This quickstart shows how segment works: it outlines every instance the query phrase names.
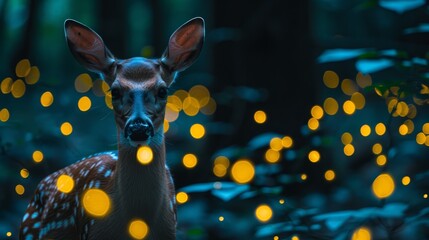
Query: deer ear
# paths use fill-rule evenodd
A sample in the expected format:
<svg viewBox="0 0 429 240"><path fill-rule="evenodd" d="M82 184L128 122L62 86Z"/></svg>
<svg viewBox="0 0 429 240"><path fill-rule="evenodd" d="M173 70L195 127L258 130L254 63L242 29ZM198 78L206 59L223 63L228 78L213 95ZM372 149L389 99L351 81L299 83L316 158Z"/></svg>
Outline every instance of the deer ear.
<svg viewBox="0 0 429 240"><path fill-rule="evenodd" d="M178 28L171 36L168 43L168 46L163 55L160 61L168 67L170 71L182 71L189 67L198 57L201 51L203 45L205 33L205 24L203 18L197 17L190 20Z"/></svg>
<svg viewBox="0 0 429 240"><path fill-rule="evenodd" d="M115 59L114 57L105 45L102 39L98 34L88 27L74 20L67 19L64 24L65 35L68 46L71 52L78 62L86 68L91 71L104 74L108 74L111 65L114 63Z"/></svg>

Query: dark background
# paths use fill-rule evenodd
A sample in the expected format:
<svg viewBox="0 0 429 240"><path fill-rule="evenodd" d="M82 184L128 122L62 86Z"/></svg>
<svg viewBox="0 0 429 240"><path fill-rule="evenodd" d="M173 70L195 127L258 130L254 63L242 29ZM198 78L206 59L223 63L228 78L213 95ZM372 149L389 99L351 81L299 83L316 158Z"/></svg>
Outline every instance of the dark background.
<svg viewBox="0 0 429 240"><path fill-rule="evenodd" d="M331 0L291 1L274 0L254 1L140 0L104 1L0 0L0 80L10 76L16 81L15 66L22 59L27 59L40 70L40 81L34 85L28 85L23 98L15 98L10 94L0 94L0 109L7 108L11 115L8 121L0 122L0 239L7 238L6 233L11 232L11 239L16 239L20 220L38 182L45 176L90 154L115 148L115 129L112 112L105 107L104 99L89 92L84 94L74 91L74 79L85 70L75 62L65 43L63 29L64 19L71 18L83 22L99 33L110 50L120 59L134 56L159 57L165 49L170 34L191 17L200 16L206 20L206 42L198 61L178 77L172 90L187 89L199 84L206 86L217 105L214 115L187 116L182 112L166 134L168 158L178 191L186 186L191 200L179 206L179 235L181 239L273 239L275 235L282 239L350 239L356 229L363 226L370 228L373 239L429 239L427 216L428 206L428 157L427 147L416 143L416 137L427 120L427 94L421 91L427 82L428 31L429 11L424 1ZM232 182L229 174L220 179L212 173L214 158L220 155L227 156L232 164L240 158L249 158L256 166L255 180L245 185L234 185L228 190L236 196L229 200L209 187L216 181ZM322 83L323 76L326 70L336 71L340 80L347 79L354 81L359 70L372 76L372 86L356 89L366 97L366 107L350 116L342 112L342 103L351 98L338 89L329 89ZM334 97L341 104L338 113L332 116L324 115L316 132L309 130L307 125L313 105L322 105L326 97ZM294 138L294 149L282 150L279 163L270 164L263 159L271 138L287 136ZM386 199L378 200L371 191L371 184L378 175L386 172L392 175L396 186L394 194ZM416 106L418 115L414 118L392 116L387 106L392 97ZM374 134L367 138L360 136L359 127L366 123L373 127L380 122L385 123L389 133L381 137ZM275 214L268 222L259 222L253 213L259 204L269 204ZM351 131L356 152L350 157L344 156L341 135ZM377 166L371 148L377 141L383 145L383 153L388 156L388 165ZM201 122L206 128L206 135L198 141L189 136L189 126ZM198 166L192 169L185 169L180 160L185 153L193 153L198 156ZM80 112L75 103L83 95L90 97L93 105L89 112ZM54 104L48 108L40 107L39 97L46 90L54 94ZM75 128L68 138L60 134L59 127L63 121L70 121ZM398 127L407 120L413 121L414 129L404 136L398 134ZM267 122L257 125L252 116L259 109L267 113ZM33 163L31 156L35 149L43 150L45 158L40 164ZM307 153L317 149L322 159L316 164L308 161ZM374 71L359 66L365 60L370 60L381 69ZM336 171L335 181L326 181L323 176L327 168ZM18 183L26 187L23 195L16 194L15 187ZM331 48L340 50L326 60L321 60ZM341 55L356 48L360 52L345 59ZM24 179L18 174L23 167L29 170L30 176ZM411 184L406 186L400 182L403 176L411 176ZM387 59L393 63L387 67L381 66L380 59ZM389 94L383 98L374 93L376 89ZM395 50L395 55L385 55L384 50ZM198 183L206 183L205 188L191 187ZM404 95L394 96L396 86ZM309 179L303 181L300 177L304 172ZM279 204L279 199L285 200L286 204ZM226 219L220 223L218 216ZM91 73L94 80L98 77Z"/></svg>

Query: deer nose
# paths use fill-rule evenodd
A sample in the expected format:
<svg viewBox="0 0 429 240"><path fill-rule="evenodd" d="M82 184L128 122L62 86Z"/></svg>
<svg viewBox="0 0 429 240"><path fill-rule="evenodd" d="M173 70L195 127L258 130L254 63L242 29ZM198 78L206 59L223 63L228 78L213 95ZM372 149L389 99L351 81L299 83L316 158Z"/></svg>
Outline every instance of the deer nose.
<svg viewBox="0 0 429 240"><path fill-rule="evenodd" d="M148 120L145 120L141 118L137 118L132 120L127 123L124 130L125 132L125 137L130 140L136 142L141 142L146 141L149 137L153 137L154 135L154 131L152 123Z"/></svg>

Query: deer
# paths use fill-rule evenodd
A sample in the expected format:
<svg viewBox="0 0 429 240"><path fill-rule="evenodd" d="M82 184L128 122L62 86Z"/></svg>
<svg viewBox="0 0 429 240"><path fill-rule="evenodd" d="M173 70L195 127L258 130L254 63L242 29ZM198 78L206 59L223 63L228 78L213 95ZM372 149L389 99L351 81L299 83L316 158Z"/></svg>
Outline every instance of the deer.
<svg viewBox="0 0 429 240"><path fill-rule="evenodd" d="M20 239L127 239L137 238L167 240L176 238L177 216L174 183L169 169L166 163L166 151L163 126L168 89L179 73L193 64L200 54L204 42L205 32L205 21L200 17L191 19L175 30L168 41L168 45L161 57L154 59L139 57L124 59L115 58L99 35L89 27L75 20L67 19L64 24L65 37L69 49L76 60L89 71L99 74L110 87L114 118L117 130L117 151L94 154L47 176L39 183L23 217L19 232ZM111 206L109 212L100 218L86 212L82 203L83 194L90 189L99 189L107 195ZM132 236L129 231L132 219L140 219L147 225L147 235L139 237ZM68 175L74 182L74 188L68 193L59 190L56 184L60 175ZM149 163L143 164L137 160L138 150L144 146L150 148L153 158Z"/></svg>

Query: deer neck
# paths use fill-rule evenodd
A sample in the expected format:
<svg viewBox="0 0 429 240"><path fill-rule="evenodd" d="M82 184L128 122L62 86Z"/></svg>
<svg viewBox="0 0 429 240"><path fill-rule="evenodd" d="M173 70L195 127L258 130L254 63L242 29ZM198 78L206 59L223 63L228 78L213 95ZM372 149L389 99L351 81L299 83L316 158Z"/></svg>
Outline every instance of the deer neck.
<svg viewBox="0 0 429 240"><path fill-rule="evenodd" d="M134 215L147 218L154 217L161 207L166 200L167 183L165 165L165 144L162 135L157 136L157 133L148 146L152 149L153 155L153 159L149 164L143 165L137 159L137 153L138 147L127 146L119 144L118 159L114 179L114 183L113 200L118 207L118 210L127 215Z"/></svg>

